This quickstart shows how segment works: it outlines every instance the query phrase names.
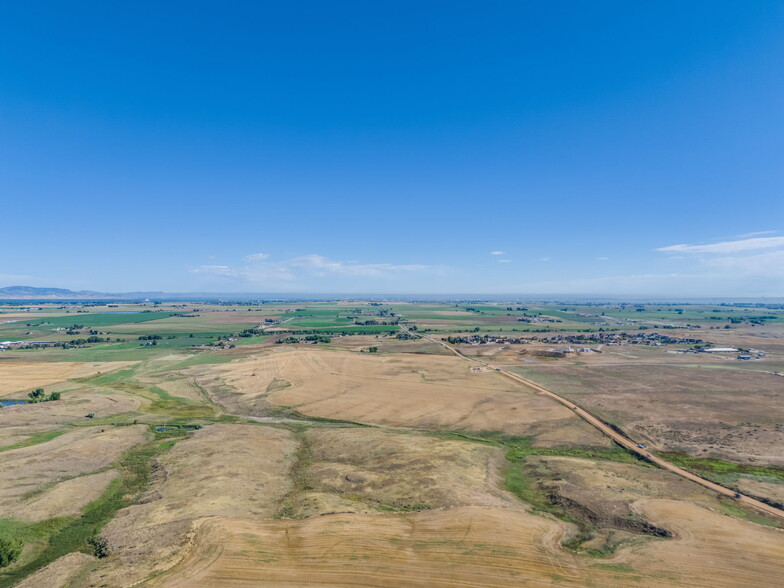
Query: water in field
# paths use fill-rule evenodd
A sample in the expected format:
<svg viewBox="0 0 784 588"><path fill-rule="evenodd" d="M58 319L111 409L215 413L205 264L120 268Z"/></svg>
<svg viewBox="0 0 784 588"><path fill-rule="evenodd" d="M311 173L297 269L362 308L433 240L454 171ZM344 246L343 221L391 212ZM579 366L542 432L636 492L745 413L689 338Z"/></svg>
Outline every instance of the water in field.
<svg viewBox="0 0 784 588"><path fill-rule="evenodd" d="M7 400L0 400L0 406L9 406L21 404L25 404L28 402L24 400L9 400L5 399Z"/></svg>

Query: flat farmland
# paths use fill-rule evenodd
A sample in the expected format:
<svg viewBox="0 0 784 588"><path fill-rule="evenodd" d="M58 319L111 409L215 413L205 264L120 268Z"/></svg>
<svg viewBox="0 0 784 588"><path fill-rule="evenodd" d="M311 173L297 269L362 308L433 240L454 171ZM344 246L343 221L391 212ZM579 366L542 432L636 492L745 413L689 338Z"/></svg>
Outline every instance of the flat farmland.
<svg viewBox="0 0 784 588"><path fill-rule="evenodd" d="M303 415L381 425L478 431L500 431L513 435L530 435L545 434L556 428L563 433L559 440L548 434L546 443L558 444L580 443L606 445L605 440L566 409L541 396L520 390L503 377L491 371L474 371L462 360L456 357L400 354L380 355L311 349L279 350L266 356L205 368L194 368L193 375L208 391L217 390L217 399L232 411L263 415L270 406L294 408ZM236 391L234 395L224 393L227 386Z"/></svg>

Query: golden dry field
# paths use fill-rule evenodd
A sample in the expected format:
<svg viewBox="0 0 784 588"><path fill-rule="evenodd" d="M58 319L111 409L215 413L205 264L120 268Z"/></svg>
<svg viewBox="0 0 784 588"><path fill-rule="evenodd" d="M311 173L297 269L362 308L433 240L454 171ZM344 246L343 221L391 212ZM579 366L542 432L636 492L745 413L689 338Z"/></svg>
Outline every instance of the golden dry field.
<svg viewBox="0 0 784 588"><path fill-rule="evenodd" d="M26 392L38 387L45 387L75 378L81 378L100 373L110 372L127 366L130 362L98 362L86 363L64 362L13 362L0 361L0 398L24 391Z"/></svg>

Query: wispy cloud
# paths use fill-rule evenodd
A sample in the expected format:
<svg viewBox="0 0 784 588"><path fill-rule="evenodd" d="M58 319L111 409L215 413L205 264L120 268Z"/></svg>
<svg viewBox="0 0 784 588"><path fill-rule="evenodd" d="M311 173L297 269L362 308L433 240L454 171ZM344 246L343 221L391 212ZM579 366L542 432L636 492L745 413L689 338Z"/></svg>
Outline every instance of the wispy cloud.
<svg viewBox="0 0 784 588"><path fill-rule="evenodd" d="M282 282L289 283L302 279L332 277L349 277L390 279L403 274L421 272L444 273L445 267L416 264L362 263L354 261L339 261L315 254L306 255L275 262L267 261L269 254L254 254L245 257L246 265L231 266L227 265L203 265L190 269L190 273L201 274L224 279L254 282Z"/></svg>
<svg viewBox="0 0 784 588"><path fill-rule="evenodd" d="M733 253L778 247L784 247L784 237L761 237L699 245L681 244L672 245L655 249L658 251L673 253L689 253L693 254L708 253L724 254Z"/></svg>
<svg viewBox="0 0 784 588"><path fill-rule="evenodd" d="M251 263L265 260L269 258L271 254L265 253L256 253L248 255L243 259L247 262Z"/></svg>
<svg viewBox="0 0 784 588"><path fill-rule="evenodd" d="M596 259L601 261L605 261L609 259L608 257L597 257Z"/></svg>
<svg viewBox="0 0 784 588"><path fill-rule="evenodd" d="M494 251L490 252L490 255L505 255L505 252L501 251Z"/></svg>
<svg viewBox="0 0 784 588"><path fill-rule="evenodd" d="M656 250L669 254L673 262L686 269L691 264L695 277L713 281L718 286L722 281L735 280L745 281L748 287L754 287L771 295L779 295L784 289L784 236L774 237L753 237L700 245L682 244L659 248Z"/></svg>
<svg viewBox="0 0 784 588"><path fill-rule="evenodd" d="M736 238L741 239L763 235L776 233L776 231L770 230L766 231L761 231L751 232L739 235L738 234Z"/></svg>
<svg viewBox="0 0 784 588"><path fill-rule="evenodd" d="M509 263L512 261L508 259L498 259L497 261L500 263Z"/></svg>

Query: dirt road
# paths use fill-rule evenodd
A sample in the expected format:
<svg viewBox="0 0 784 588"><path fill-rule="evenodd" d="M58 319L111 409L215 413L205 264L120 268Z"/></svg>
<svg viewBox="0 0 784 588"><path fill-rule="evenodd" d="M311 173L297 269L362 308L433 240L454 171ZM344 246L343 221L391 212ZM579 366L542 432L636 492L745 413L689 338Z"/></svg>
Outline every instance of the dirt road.
<svg viewBox="0 0 784 588"><path fill-rule="evenodd" d="M469 357L447 343L425 335L421 335L426 339L441 345L456 355L470 362L475 363L494 370L515 381L539 393L551 398L572 410L578 416L590 424L622 446L638 454L660 467L718 493L735 499L777 518L784 519L784 511L746 495L738 493L730 489L703 478L652 454L648 450L640 448L636 442L623 435L589 412L569 400L507 370L492 365L486 361ZM400 325L401 329L410 332L404 325Z"/></svg>

